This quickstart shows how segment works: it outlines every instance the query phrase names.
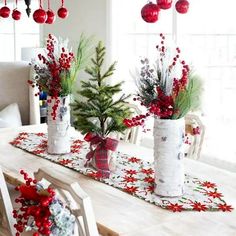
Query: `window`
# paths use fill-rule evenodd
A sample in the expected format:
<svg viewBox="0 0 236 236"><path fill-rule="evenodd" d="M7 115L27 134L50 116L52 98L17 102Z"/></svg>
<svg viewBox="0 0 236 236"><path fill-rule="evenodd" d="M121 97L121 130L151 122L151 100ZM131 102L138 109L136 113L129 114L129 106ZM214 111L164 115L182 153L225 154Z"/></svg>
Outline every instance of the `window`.
<svg viewBox="0 0 236 236"><path fill-rule="evenodd" d="M206 133L202 155L202 159L206 161L217 163L221 166L225 162L230 167L230 163L234 163L236 168L236 150L234 142L234 135L236 131L236 111L233 107L236 100L236 30L234 20L234 10L236 6L236 2L232 0L227 1L227 10L222 9L222 1L218 0L206 0L190 1L190 7L189 11L186 15L176 14L174 8L160 12L159 20L153 24L147 24L141 19L140 12L146 2L142 0L113 0L111 5L112 27L112 58L118 60L118 66L116 76L119 79L126 81L124 91L131 92L131 87L136 88L130 73L136 67L140 56L146 56L150 58L155 58L155 45L160 41L158 36L161 32L165 34L170 38L177 39L177 44L182 50L187 61L194 65L196 71L202 75L205 90L203 98L202 114L202 118L206 127Z"/></svg>
<svg viewBox="0 0 236 236"><path fill-rule="evenodd" d="M32 16L33 12L38 6L38 1L32 1L31 6L32 11L29 19L25 11L26 5L25 7L24 1L18 1L18 8L22 13L20 21L15 21L10 17L5 19L0 17L0 61L16 61L21 59L21 47L39 47L40 41L40 26L33 21ZM11 10L15 8L15 4L8 1L8 6Z"/></svg>

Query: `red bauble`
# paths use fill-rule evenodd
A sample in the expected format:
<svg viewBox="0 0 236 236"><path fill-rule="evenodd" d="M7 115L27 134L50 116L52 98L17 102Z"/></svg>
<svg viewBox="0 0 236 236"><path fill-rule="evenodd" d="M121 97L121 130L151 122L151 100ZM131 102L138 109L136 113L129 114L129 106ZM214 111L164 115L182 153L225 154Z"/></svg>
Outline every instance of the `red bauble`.
<svg viewBox="0 0 236 236"><path fill-rule="evenodd" d="M67 17L68 15L68 10L64 7L62 7L58 9L57 13L59 17L63 19Z"/></svg>
<svg viewBox="0 0 236 236"><path fill-rule="evenodd" d="M0 16L4 18L8 18L10 14L10 9L6 6L5 6L1 8L0 11Z"/></svg>
<svg viewBox="0 0 236 236"><path fill-rule="evenodd" d="M47 19L45 23L50 24L54 23L56 17L55 16L54 12L52 10L48 10L47 13Z"/></svg>
<svg viewBox="0 0 236 236"><path fill-rule="evenodd" d="M150 2L144 6L141 11L141 15L144 21L145 21L149 23L155 23L158 19L160 9L157 5L152 3L153 2Z"/></svg>
<svg viewBox="0 0 236 236"><path fill-rule="evenodd" d="M188 12L189 6L189 2L186 0L178 0L175 5L176 11L181 14L184 14Z"/></svg>
<svg viewBox="0 0 236 236"><path fill-rule="evenodd" d="M20 20L21 16L21 12L19 10L15 9L14 9L12 13L12 18L15 20Z"/></svg>
<svg viewBox="0 0 236 236"><path fill-rule="evenodd" d="M47 15L45 11L42 9L40 8L36 10L33 14L33 18L35 22L41 24L45 23L46 19L47 19Z"/></svg>
<svg viewBox="0 0 236 236"><path fill-rule="evenodd" d="M171 8L172 4L172 0L157 0L157 4L160 8L165 10Z"/></svg>

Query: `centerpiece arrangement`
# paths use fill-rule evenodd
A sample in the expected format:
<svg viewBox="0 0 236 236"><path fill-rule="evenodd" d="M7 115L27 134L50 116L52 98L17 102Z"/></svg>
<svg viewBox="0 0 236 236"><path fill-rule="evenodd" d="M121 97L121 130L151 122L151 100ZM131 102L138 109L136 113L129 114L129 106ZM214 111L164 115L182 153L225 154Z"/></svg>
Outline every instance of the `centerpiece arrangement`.
<svg viewBox="0 0 236 236"><path fill-rule="evenodd" d="M181 196L184 192L184 168L183 164L184 150L185 124L184 116L190 111L197 109L200 103L200 96L202 89L201 81L198 76L191 72L190 68L180 56L180 49L176 47L174 54L172 49L165 46L165 36L160 34L161 40L161 44L156 47L158 54L157 63L155 69L151 66L148 59L141 60L142 66L137 82L138 86L138 96L133 100L137 100L148 109L146 115L140 115L131 119L124 119L124 124L128 127L140 125L144 125L145 120L149 115L154 115L154 143L155 185L155 193L161 196Z"/></svg>
<svg viewBox="0 0 236 236"><path fill-rule="evenodd" d="M17 223L14 226L17 232L15 236L20 236L22 232L29 231L33 232L33 236L45 235L46 236L70 236L74 234L75 218L62 202L56 195L55 190L49 187L46 187L44 183L31 179L25 171L21 170L20 172L24 177L25 183L15 188L21 195L14 201L21 205L13 211L13 217L16 218Z"/></svg>
<svg viewBox="0 0 236 236"><path fill-rule="evenodd" d="M70 136L69 132L70 122L70 109L69 105L70 101L70 95L72 94L73 88L77 79L78 72L86 66L87 58L91 55L90 44L90 38L85 38L82 34L79 44L76 57L73 53L72 50L68 48L68 40L57 39L54 35L49 34L47 42L45 55L40 54L38 55L39 61L34 63L35 76L27 82L33 87L37 86L40 92L43 91L48 95L47 104L48 102L48 114L47 118L48 128L48 152L52 154L62 154L70 152Z"/></svg>
<svg viewBox="0 0 236 236"><path fill-rule="evenodd" d="M87 155L87 164L91 164L95 168L96 168L101 176L108 177L110 172L111 167L109 151L114 151L119 141L108 137L111 133L118 132L122 132L128 127L123 124L123 118L130 117L131 113L126 101L129 96L122 95L115 99L114 96L121 92L122 82L112 85L107 83L107 81L114 72L116 63L113 63L103 74L102 67L104 63L105 52L105 48L100 41L96 48L95 58L91 59L92 63L91 67L85 69L85 72L91 77L86 81L81 81L81 88L78 92L79 98L72 105L75 120L74 125L82 134L86 134L85 139L86 141L90 142L90 151Z"/></svg>

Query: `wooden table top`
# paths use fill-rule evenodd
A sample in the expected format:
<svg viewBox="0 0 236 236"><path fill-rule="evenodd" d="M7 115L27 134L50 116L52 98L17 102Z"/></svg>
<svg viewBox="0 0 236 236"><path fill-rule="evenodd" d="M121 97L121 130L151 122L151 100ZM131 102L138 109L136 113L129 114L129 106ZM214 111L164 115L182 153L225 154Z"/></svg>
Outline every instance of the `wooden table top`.
<svg viewBox="0 0 236 236"><path fill-rule="evenodd" d="M79 173L56 164L49 161L26 152L9 144L20 132L46 132L46 125L40 125L36 126L25 126L15 129L4 128L0 130L0 164L7 180L13 184L19 183L22 179L19 170L24 168L30 175L41 167L46 166L54 168L73 179L75 179L88 194L91 198L97 222L103 235L110 236L115 236L119 235L124 236L236 236L236 210L232 212L198 212L184 211L180 213L174 213L151 204L105 184L101 183ZM224 195L225 200L235 208L236 208L236 173L229 172L194 160L186 159L185 164L186 173L191 173L191 175L217 183L220 190ZM153 156L152 150L134 145L120 142L118 150L128 154L135 155L147 159L152 160Z"/></svg>

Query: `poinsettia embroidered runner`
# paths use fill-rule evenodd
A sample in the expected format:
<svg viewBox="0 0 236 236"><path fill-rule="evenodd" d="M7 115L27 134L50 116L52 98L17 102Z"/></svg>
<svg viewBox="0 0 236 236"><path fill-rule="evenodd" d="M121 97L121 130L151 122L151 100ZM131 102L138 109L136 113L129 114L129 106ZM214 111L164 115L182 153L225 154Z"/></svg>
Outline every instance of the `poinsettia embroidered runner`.
<svg viewBox="0 0 236 236"><path fill-rule="evenodd" d="M223 200L223 194L218 191L216 184L186 175L185 178L185 192L184 196L175 198L161 197L157 196L154 192L154 174L153 163L145 161L140 158L127 155L120 152L114 152L113 155L115 158L115 168L111 173L109 178L101 179L97 171L88 167L85 167L86 159L86 155L89 150L89 144L78 139L72 140L71 153L63 155L51 155L47 153L47 135L43 133L21 133L10 143L13 145L24 150L51 161L62 165L84 174L109 185L117 188L151 203L174 212L179 212L183 210L202 211L230 211L234 209Z"/></svg>

